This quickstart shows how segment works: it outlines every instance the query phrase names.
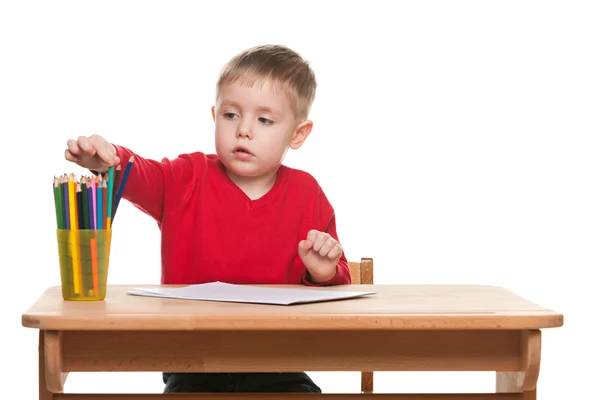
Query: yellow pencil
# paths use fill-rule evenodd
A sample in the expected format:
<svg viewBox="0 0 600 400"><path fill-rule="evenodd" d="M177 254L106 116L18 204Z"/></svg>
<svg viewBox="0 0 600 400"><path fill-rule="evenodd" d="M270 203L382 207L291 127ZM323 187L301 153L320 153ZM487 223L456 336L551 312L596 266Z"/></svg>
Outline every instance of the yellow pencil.
<svg viewBox="0 0 600 400"><path fill-rule="evenodd" d="M70 219L70 231L69 233L71 238L70 242L72 247L73 273L73 277L74 293L77 294L81 293L80 279L80 275L79 244L77 239L78 217L76 211L75 184L74 175L68 182L69 201Z"/></svg>

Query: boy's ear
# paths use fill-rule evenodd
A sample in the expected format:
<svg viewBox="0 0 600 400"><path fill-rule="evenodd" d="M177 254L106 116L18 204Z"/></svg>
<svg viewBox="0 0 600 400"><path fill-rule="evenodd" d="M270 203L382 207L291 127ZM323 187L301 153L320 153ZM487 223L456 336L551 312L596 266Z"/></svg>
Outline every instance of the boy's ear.
<svg viewBox="0 0 600 400"><path fill-rule="evenodd" d="M310 134L313 126L313 121L307 120L300 123L296 128L293 136L290 142L290 148L295 149L293 150L300 148Z"/></svg>
<svg viewBox="0 0 600 400"><path fill-rule="evenodd" d="M213 121L216 122L215 107L216 106L212 106L211 108L212 118L213 116Z"/></svg>

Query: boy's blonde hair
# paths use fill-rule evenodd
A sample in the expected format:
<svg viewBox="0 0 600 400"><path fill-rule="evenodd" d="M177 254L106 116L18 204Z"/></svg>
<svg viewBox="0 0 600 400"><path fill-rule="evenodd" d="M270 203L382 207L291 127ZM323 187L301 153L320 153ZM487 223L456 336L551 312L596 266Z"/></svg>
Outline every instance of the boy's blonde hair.
<svg viewBox="0 0 600 400"><path fill-rule="evenodd" d="M246 50L233 57L222 69L217 84L217 92L225 85L241 80L250 87L258 81L268 80L276 84L287 93L294 109L296 118L303 120L308 117L315 95L317 85L315 75L308 62L301 57L298 53L284 46L278 45L261 45Z"/></svg>

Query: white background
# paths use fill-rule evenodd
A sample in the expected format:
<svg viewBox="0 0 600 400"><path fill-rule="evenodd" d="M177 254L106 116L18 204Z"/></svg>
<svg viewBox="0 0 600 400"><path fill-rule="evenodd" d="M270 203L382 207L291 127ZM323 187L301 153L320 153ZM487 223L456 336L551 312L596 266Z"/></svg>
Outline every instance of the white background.
<svg viewBox="0 0 600 400"><path fill-rule="evenodd" d="M213 124L210 113L218 70L234 53L256 44L277 43L289 45L311 61L320 86L312 114L315 130L304 147L288 156L286 164L311 172L320 182L337 211L340 238L350 259L375 258L375 284L455 283L499 285L565 315L565 327L543 331L543 351L538 393L540 399L588 398L596 389L598 350L597 282L600 192L598 188L600 78L600 14L597 1L504 1L302 2L101 1L4 1L0 7L0 114L2 185L2 335L1 387L3 399L34 399L37 393L37 331L21 327L21 316L47 286L59 284L51 179L55 174L85 172L62 158L67 139L95 133L129 147L144 156L158 159L196 150L213 151ZM127 203L122 203L115 227L109 283L156 283L160 281L159 232L153 221ZM449 391L462 392L494 391L494 373L375 373L375 392ZM160 373L70 374L65 391L136 392L163 391ZM361 384L358 373L314 373L310 373L326 392L357 392Z"/></svg>

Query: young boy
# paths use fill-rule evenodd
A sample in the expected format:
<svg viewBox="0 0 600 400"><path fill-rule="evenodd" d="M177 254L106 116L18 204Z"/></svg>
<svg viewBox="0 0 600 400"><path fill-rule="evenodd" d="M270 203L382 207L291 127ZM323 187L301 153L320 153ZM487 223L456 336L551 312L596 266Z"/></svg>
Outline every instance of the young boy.
<svg viewBox="0 0 600 400"><path fill-rule="evenodd" d="M308 116L316 91L316 81L313 71L300 55L286 47L270 45L254 47L235 56L223 69L217 84L216 102L212 110L215 127L216 154L194 153L181 155L172 160L154 161L136 155L123 197L156 220L161 232L162 284L192 284L215 281L243 284L284 284L333 285L350 283L350 275L346 258L337 236L334 211L316 180L308 173L282 165L287 150L300 148L311 132L313 125ZM164 373L165 393L182 392L322 392L306 373L187 373ZM125 147L111 144L99 135L68 140L64 158L88 169L103 172L131 156L133 152Z"/></svg>

